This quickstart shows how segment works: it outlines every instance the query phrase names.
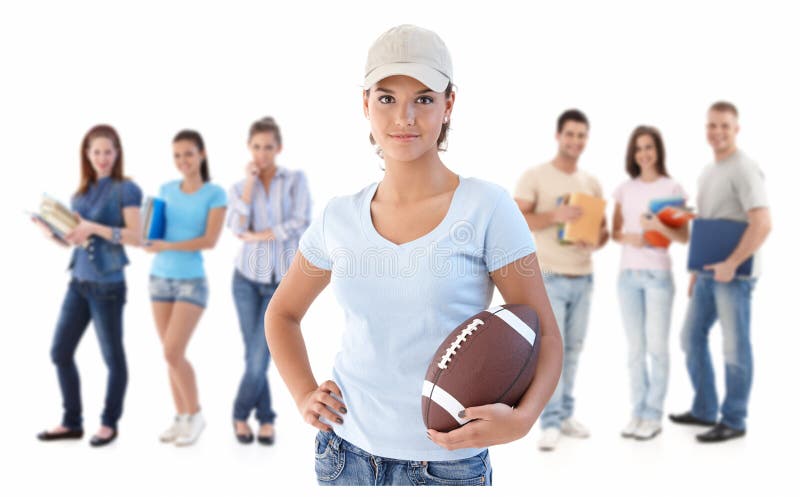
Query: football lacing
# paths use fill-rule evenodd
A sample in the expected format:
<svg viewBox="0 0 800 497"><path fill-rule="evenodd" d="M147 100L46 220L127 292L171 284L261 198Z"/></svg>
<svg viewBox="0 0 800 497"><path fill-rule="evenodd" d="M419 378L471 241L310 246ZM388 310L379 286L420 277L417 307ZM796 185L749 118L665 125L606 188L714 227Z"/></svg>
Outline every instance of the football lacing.
<svg viewBox="0 0 800 497"><path fill-rule="evenodd" d="M439 369L447 369L447 365L452 359L456 352L461 346L462 343L466 341L467 337L477 330L477 327L485 323L481 320L476 318L465 328L461 331L457 337L448 348L438 364Z"/></svg>

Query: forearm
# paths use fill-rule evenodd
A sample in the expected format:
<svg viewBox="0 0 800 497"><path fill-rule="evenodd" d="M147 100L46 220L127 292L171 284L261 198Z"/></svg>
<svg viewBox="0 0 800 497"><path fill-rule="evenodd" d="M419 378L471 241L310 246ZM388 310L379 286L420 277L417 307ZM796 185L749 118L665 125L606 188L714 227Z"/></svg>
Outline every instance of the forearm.
<svg viewBox="0 0 800 497"><path fill-rule="evenodd" d="M244 231L248 235L245 239L246 241L255 242L263 241L267 241L275 239L274 234L271 229L267 229L262 231L256 232L252 232Z"/></svg>
<svg viewBox="0 0 800 497"><path fill-rule="evenodd" d="M299 322L267 312L265 319L265 332L268 345L274 363L298 407L307 394L315 390L318 386L310 365L306 348Z"/></svg>
<svg viewBox="0 0 800 497"><path fill-rule="evenodd" d="M538 315L541 329L539 355L533 381L516 407L526 421L526 433L538 418L555 390L562 372L563 352L563 347L561 335L557 321L546 293L545 287L540 283L541 287L536 298L529 303Z"/></svg>
<svg viewBox="0 0 800 497"><path fill-rule="evenodd" d="M527 422L527 432L541 414L556 388L562 371L563 349L561 337L556 329L556 333L540 337L541 341L539 357L533 381L521 399L516 408Z"/></svg>
<svg viewBox="0 0 800 497"><path fill-rule="evenodd" d="M557 223L554 220L553 211L546 211L548 212L531 213L533 212L525 213L524 216L530 230L533 231L545 229Z"/></svg>
<svg viewBox="0 0 800 497"><path fill-rule="evenodd" d="M240 198L243 203L250 206L252 199L252 193L254 185L254 181L246 181L244 185L242 194ZM242 229L248 225L249 219L249 215L240 213L239 216L239 224Z"/></svg>
<svg viewBox="0 0 800 497"><path fill-rule="evenodd" d="M210 249L214 247L217 241L205 236L192 239L176 242L166 242L166 249L176 251L194 251Z"/></svg>
<svg viewBox="0 0 800 497"><path fill-rule="evenodd" d="M681 243L687 243L689 238L688 225L680 228L672 228L668 226L662 224L657 231L671 240Z"/></svg>
<svg viewBox="0 0 800 497"><path fill-rule="evenodd" d="M274 238L280 240L284 240L294 236L299 236L309 225L309 220L306 218L293 218L281 223L275 225L270 231Z"/></svg>
<svg viewBox="0 0 800 497"><path fill-rule="evenodd" d="M762 245L770 231L769 225L751 224L745 230L739 243L733 253L728 258L726 261L737 267L754 254L758 248Z"/></svg>
<svg viewBox="0 0 800 497"><path fill-rule="evenodd" d="M123 228L118 228L120 231L120 238L119 243L123 245L136 246L141 246L141 235L138 229L121 227ZM109 241L113 241L113 233L114 227L92 222L91 225L91 231L93 235L97 236Z"/></svg>
<svg viewBox="0 0 800 497"><path fill-rule="evenodd" d="M597 249L602 248L608 241L610 237L610 235L608 229L604 227L605 228L602 228L598 244L596 248Z"/></svg>

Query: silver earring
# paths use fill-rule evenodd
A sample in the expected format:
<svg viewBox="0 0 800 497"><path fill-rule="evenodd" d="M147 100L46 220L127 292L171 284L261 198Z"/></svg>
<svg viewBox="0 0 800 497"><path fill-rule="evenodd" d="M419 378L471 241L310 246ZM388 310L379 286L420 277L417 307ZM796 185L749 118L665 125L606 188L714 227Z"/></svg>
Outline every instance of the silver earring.
<svg viewBox="0 0 800 497"><path fill-rule="evenodd" d="M449 116L445 116L444 118L444 122L445 124L449 122Z"/></svg>

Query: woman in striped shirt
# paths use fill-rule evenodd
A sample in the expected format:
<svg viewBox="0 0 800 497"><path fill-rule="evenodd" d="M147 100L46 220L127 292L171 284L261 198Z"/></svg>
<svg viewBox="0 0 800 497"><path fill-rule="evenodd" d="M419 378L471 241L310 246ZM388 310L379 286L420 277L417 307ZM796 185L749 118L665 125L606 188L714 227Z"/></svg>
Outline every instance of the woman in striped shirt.
<svg viewBox="0 0 800 497"><path fill-rule="evenodd" d="M247 421L254 409L259 424L258 441L267 446L274 442L274 414L271 404L270 390L266 374L270 358L264 332L264 317L268 303L289 267L300 237L310 223L310 198L305 174L298 170L289 170L276 165L276 158L282 149L281 131L272 117L265 117L251 125L248 142L253 160L245 167L245 178L230 189L227 225L243 242L236 259L233 281L233 294L245 348L245 369L234 404L233 416L236 438L242 443L250 443L255 439Z"/></svg>

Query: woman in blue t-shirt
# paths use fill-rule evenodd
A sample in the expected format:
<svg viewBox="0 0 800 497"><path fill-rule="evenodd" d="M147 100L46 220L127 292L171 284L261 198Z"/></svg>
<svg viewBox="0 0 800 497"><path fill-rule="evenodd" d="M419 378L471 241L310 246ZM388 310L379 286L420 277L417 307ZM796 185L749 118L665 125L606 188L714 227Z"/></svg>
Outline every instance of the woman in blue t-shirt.
<svg viewBox="0 0 800 497"><path fill-rule="evenodd" d="M363 96L363 110L371 125L371 138L385 164L383 179L352 195L333 198L301 238L298 254L268 307L265 327L270 350L304 420L320 430L316 439L315 468L320 485L491 485L492 472L487 447L521 438L530 430L556 386L561 370L561 339L539 272L532 236L518 207L503 188L482 180L460 176L443 165L439 154L446 137L455 98L449 52L439 37L432 32L404 24L383 34L369 50ZM432 355L447 334L466 318L489 307L495 284L507 303L525 303L537 310L542 326L541 353L534 380L516 408L503 404L468 407L456 415L473 421L447 434L425 429L420 408L422 384ZM319 384L313 375L299 324L312 302L330 282L345 313L345 329L331 380Z"/></svg>
<svg viewBox="0 0 800 497"><path fill-rule="evenodd" d="M149 287L154 318L168 366L170 385L176 410L173 424L159 436L162 442L172 442L180 446L193 444L206 425L200 410L194 371L185 354L188 343L207 304L208 288L200 251L213 248L219 238L226 212L226 195L224 189L210 182L208 161L202 136L194 130L182 130L173 138L173 154L176 166L183 178L163 184L159 191L159 198L164 201L166 227L163 239L145 241L144 250L156 254L151 269Z"/></svg>
<svg viewBox="0 0 800 497"><path fill-rule="evenodd" d="M89 442L93 446L104 446L116 439L127 383L127 369L123 341L123 309L126 299L126 286L123 267L129 263L122 245L140 245L139 214L142 193L136 184L124 177L122 148L118 134L110 125L98 125L89 130L83 139L80 151L81 163L81 184L71 200L71 208L80 221L64 240L74 246L70 263L71 277L60 313L51 350L51 357L56 366L63 400L64 413L61 424L53 429L39 433L38 438L45 441L82 438L83 434L80 382L74 358L78 344L90 321L94 324L103 357L109 372L100 428Z"/></svg>

